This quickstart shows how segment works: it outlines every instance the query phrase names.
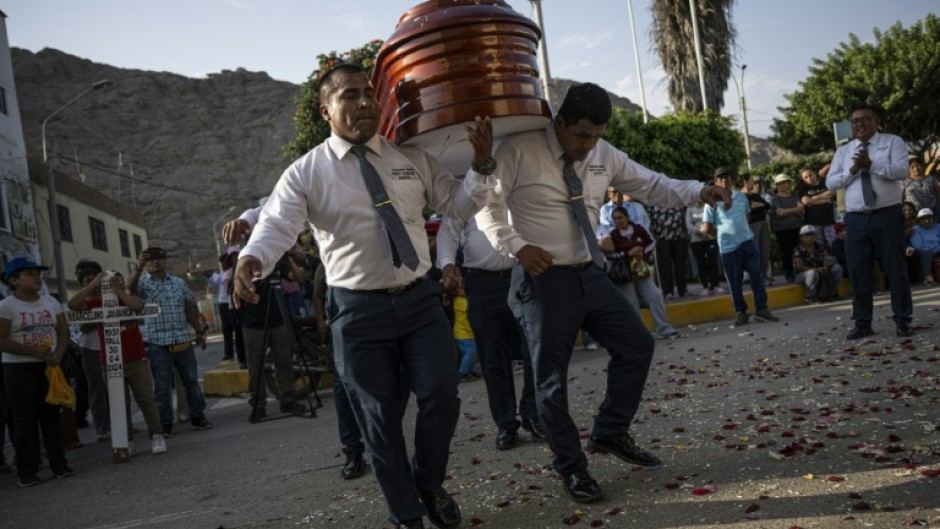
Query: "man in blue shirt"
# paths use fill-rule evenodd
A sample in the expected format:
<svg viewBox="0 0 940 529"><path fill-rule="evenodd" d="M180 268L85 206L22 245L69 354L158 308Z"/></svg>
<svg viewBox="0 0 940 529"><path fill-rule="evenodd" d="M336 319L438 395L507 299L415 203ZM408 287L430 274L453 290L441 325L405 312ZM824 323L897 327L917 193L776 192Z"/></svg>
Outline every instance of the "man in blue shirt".
<svg viewBox="0 0 940 529"><path fill-rule="evenodd" d="M751 279L751 286L756 307L754 320L764 322L775 322L780 320L767 309L767 296L762 273L760 267L760 255L759 250L754 242L748 219L750 207L747 197L739 191L732 191L732 207L726 210L723 206L723 201L719 201L717 209L709 205L705 206L701 232L710 233L713 226L716 230L718 246L732 298L734 308L737 314L735 326L747 324L749 319L746 302L743 296L743 274L746 269ZM731 190L731 171L725 167L719 167L714 174L716 186Z"/></svg>

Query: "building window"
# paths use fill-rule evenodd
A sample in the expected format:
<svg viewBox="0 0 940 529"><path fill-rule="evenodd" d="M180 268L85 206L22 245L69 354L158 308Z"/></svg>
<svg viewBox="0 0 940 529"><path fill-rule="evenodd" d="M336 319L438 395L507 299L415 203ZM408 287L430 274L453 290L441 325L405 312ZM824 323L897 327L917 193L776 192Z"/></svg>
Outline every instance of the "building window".
<svg viewBox="0 0 940 529"><path fill-rule="evenodd" d="M105 227L105 223L98 219L89 216L89 225L91 233L92 243L93 248L99 250L104 251L108 250L107 240Z"/></svg>
<svg viewBox="0 0 940 529"><path fill-rule="evenodd" d="M123 229L119 229L119 238L121 249L121 255L124 257L131 257L130 248L128 232Z"/></svg>
<svg viewBox="0 0 940 529"><path fill-rule="evenodd" d="M139 256L143 249L142 244L142 240L139 234L133 234L133 240L135 252L134 257Z"/></svg>
<svg viewBox="0 0 940 529"><path fill-rule="evenodd" d="M69 209L66 207L61 205L57 205L58 214L60 231L60 237L62 241L73 242L73 237Z"/></svg>
<svg viewBox="0 0 940 529"><path fill-rule="evenodd" d="M6 189L6 180L5 175L3 179L0 183L0 230L9 231L11 228L9 221L9 210Z"/></svg>
<svg viewBox="0 0 940 529"><path fill-rule="evenodd" d="M9 115L7 104L6 91L4 87L0 87L0 113L5 115Z"/></svg>

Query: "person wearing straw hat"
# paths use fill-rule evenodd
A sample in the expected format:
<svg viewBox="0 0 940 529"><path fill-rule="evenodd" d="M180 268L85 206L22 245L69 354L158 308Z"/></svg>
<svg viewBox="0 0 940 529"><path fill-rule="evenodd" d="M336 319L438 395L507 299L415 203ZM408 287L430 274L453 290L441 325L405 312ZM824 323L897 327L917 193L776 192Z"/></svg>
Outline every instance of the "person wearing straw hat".
<svg viewBox="0 0 940 529"><path fill-rule="evenodd" d="M792 282L796 280L791 257L794 249L799 242L799 230L803 223L803 216L805 209L798 196L792 193L793 178L781 172L773 178L776 194L770 199L771 209L771 227L774 232L778 247L778 252L782 260L782 265L787 281Z"/></svg>

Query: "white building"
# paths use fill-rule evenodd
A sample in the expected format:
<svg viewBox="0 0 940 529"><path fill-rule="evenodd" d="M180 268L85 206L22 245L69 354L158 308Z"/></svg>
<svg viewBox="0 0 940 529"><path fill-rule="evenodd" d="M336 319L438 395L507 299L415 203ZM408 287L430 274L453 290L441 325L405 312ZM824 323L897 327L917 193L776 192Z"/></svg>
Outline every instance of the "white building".
<svg viewBox="0 0 940 529"><path fill-rule="evenodd" d="M0 270L12 257L25 256L37 261L42 261L40 250L34 204L27 165L26 150L15 84L6 23L6 15L0 10ZM45 264L52 264L51 253Z"/></svg>

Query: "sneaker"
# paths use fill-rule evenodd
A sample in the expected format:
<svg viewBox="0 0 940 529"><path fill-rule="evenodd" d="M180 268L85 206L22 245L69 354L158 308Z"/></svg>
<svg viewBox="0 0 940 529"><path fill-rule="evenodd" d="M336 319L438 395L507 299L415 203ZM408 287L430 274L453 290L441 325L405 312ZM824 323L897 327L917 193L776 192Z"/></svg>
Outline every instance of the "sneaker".
<svg viewBox="0 0 940 529"><path fill-rule="evenodd" d="M173 433L172 432L173 426L171 425L163 425L163 436L164 438L168 438L172 437Z"/></svg>
<svg viewBox="0 0 940 529"><path fill-rule="evenodd" d="M152 452L154 454L159 454L167 452L167 448L164 436L159 434L155 434L151 440Z"/></svg>
<svg viewBox="0 0 940 529"><path fill-rule="evenodd" d="M727 290L721 287L715 287L711 289L711 293L714 295L720 295L727 294Z"/></svg>
<svg viewBox="0 0 940 529"><path fill-rule="evenodd" d="M668 301L674 299L674 297L672 293L668 293L664 295L664 300Z"/></svg>
<svg viewBox="0 0 940 529"><path fill-rule="evenodd" d="M195 429L200 430L207 430L212 429L213 425L204 417L200 417L191 419L191 424Z"/></svg>
<svg viewBox="0 0 940 529"><path fill-rule="evenodd" d="M755 313L754 317L755 321L762 322L780 322L779 318L773 315L768 309L764 309Z"/></svg>
<svg viewBox="0 0 940 529"><path fill-rule="evenodd" d="M768 286L772 286L774 283L774 278L772 277L769 277L765 278L765 285Z"/></svg>
<svg viewBox="0 0 940 529"><path fill-rule="evenodd" d="M738 312L734 323L734 327L741 326L747 324L749 320L749 315L745 312Z"/></svg>
<svg viewBox="0 0 940 529"><path fill-rule="evenodd" d="M97 442L105 442L109 440L110 440L111 436L110 432L105 432L107 433L99 434L97 436Z"/></svg>
<svg viewBox="0 0 940 529"><path fill-rule="evenodd" d="M34 474L24 477L20 477L18 481L18 486L23 488L28 487L37 486L41 482L39 478L36 474Z"/></svg>
<svg viewBox="0 0 940 529"><path fill-rule="evenodd" d="M592 351L598 350L599 346L595 343L591 343L585 346L585 350Z"/></svg>
<svg viewBox="0 0 940 529"><path fill-rule="evenodd" d="M711 290L707 288L703 288L697 295L703 297L711 295Z"/></svg>
<svg viewBox="0 0 940 529"><path fill-rule="evenodd" d="M682 337L681 333L677 331L673 330L672 332L658 335L663 339L676 339Z"/></svg>
<svg viewBox="0 0 940 529"><path fill-rule="evenodd" d="M74 470L68 467L64 467L58 471L54 471L55 479L64 479L72 476L75 474Z"/></svg>

